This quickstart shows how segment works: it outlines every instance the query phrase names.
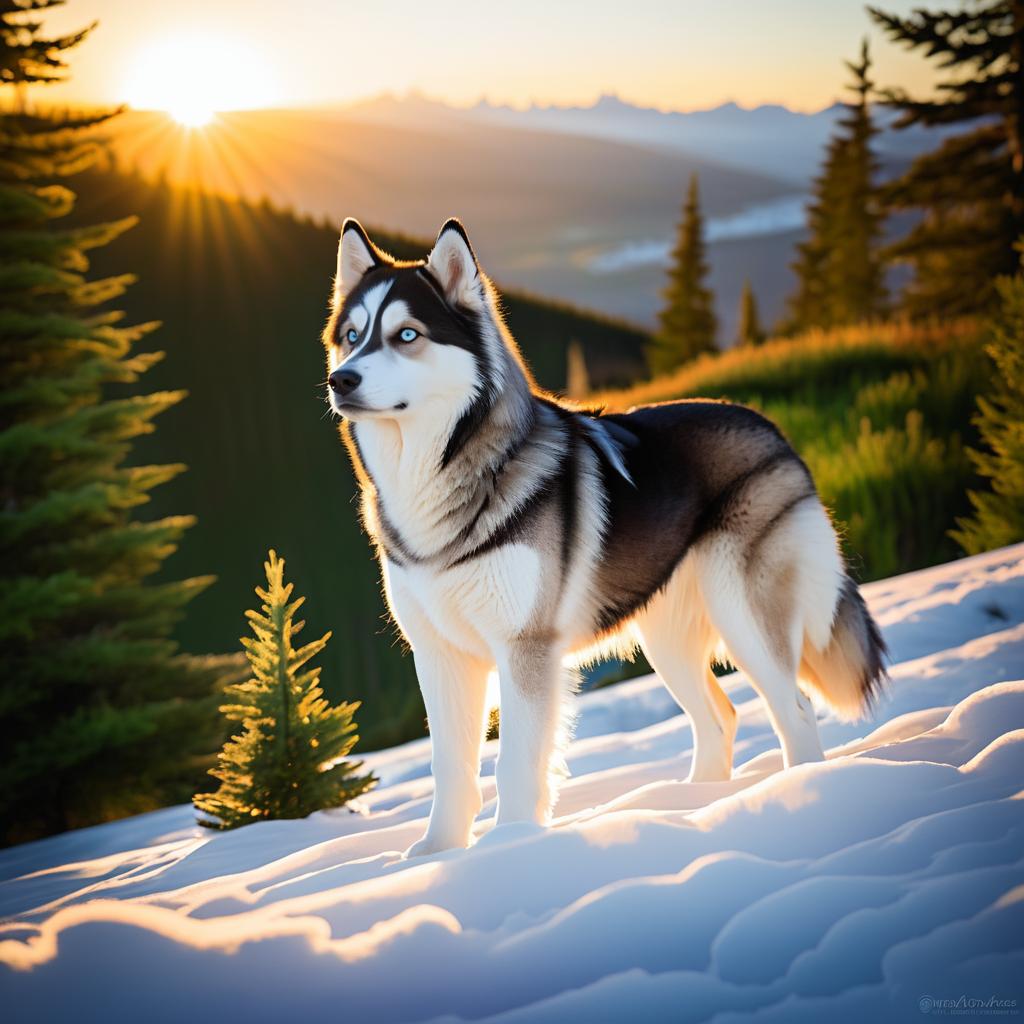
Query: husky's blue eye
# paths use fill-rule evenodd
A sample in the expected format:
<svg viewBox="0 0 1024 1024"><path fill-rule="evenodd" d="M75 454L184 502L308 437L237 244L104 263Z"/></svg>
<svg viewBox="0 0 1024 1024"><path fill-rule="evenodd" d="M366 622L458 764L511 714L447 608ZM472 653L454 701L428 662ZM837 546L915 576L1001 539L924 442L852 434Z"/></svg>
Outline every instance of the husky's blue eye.
<svg viewBox="0 0 1024 1024"><path fill-rule="evenodd" d="M418 337L418 333L415 329L408 327L402 330L399 336L402 341L408 343L413 341Z"/></svg>
<svg viewBox="0 0 1024 1024"><path fill-rule="evenodd" d="M347 339L350 344L354 344L358 339L358 332L353 328L348 330L346 334Z"/></svg>

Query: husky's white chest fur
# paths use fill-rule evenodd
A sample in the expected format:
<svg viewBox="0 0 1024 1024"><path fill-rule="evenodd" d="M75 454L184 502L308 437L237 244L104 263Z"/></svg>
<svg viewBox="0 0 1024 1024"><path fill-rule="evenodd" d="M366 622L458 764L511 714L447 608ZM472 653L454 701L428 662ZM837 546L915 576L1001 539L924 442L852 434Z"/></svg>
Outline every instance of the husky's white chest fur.
<svg viewBox="0 0 1024 1024"><path fill-rule="evenodd" d="M509 638L523 634L534 618L541 590L541 556L535 548L521 543L508 545L480 559L477 563L439 572L428 567L393 565L385 558L384 569L389 606L400 626L419 615L425 616L439 637L469 654L496 662L509 647Z"/></svg>
<svg viewBox="0 0 1024 1024"><path fill-rule="evenodd" d="M537 611L542 589L541 551L527 543L509 543L458 565L452 546L451 486L437 470L443 447L425 429L398 431L393 424L367 422L358 427L358 444L376 493L364 493L365 513L371 532L386 538L389 528L397 540L399 551L381 556L389 605L401 628L411 619L425 618L441 638L474 656L495 658L509 637L526 632Z"/></svg>

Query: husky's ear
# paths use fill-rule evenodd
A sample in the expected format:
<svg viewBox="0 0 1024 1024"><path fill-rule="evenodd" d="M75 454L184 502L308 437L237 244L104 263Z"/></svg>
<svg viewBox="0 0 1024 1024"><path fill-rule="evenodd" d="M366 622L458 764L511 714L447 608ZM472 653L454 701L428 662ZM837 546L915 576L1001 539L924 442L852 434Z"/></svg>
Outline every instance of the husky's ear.
<svg viewBox="0 0 1024 1024"><path fill-rule="evenodd" d="M386 259L385 255L373 244L358 221L353 218L346 218L342 227L337 256L337 267L334 288L334 299L337 304L357 286L362 277L371 269L382 264Z"/></svg>
<svg viewBox="0 0 1024 1024"><path fill-rule="evenodd" d="M485 301L483 281L476 258L463 225L457 218L450 218L442 227L427 261L427 268L440 284L451 303L475 309L481 308Z"/></svg>

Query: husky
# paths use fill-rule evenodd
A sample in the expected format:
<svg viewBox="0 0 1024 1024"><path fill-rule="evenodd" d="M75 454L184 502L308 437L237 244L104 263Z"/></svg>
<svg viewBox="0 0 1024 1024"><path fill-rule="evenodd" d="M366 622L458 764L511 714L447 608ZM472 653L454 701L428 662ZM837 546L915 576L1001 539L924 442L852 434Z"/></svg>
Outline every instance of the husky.
<svg viewBox="0 0 1024 1024"><path fill-rule="evenodd" d="M328 355L328 397L359 480L363 523L377 549L388 607L412 650L431 735L434 796L426 834L405 853L416 856L468 845L482 802L479 773L489 674L496 669L501 715L496 824L550 822L571 715L567 711L578 667L610 652L631 656L638 645L691 722L694 745L688 780L699 783L730 779L738 714L711 669L715 658L742 668L766 706L787 767L824 758L811 694L845 717L859 717L884 679L884 642L845 566L833 527L806 466L772 423L750 408L719 401L678 401L615 412L571 407L537 387L503 321L498 297L458 220L446 221L425 261L397 262L376 246L354 219L342 227L330 313L323 339Z"/></svg>

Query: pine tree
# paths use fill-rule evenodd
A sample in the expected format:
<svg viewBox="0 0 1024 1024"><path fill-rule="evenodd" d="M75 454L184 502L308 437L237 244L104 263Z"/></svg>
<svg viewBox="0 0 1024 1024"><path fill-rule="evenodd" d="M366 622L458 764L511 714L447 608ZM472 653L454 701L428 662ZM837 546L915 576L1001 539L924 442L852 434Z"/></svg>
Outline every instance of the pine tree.
<svg viewBox="0 0 1024 1024"><path fill-rule="evenodd" d="M1000 311L993 325L992 340L987 350L994 363L995 374L992 394L978 397L979 415L974 419L987 450L971 450L970 454L979 474L991 481L991 491L969 493L975 514L969 519L958 520L958 529L951 534L967 553L974 554L1024 540L1024 264L1015 277L1001 279L996 286L1001 302ZM1024 258L1023 238L1018 246Z"/></svg>
<svg viewBox="0 0 1024 1024"><path fill-rule="evenodd" d="M666 303L660 315L659 330L648 351L649 368L654 376L669 372L702 353L714 350L717 325L711 292L706 285L708 270L703 232L703 218L700 212L697 175L692 175L669 273L669 282L664 294Z"/></svg>
<svg viewBox="0 0 1024 1024"><path fill-rule="evenodd" d="M885 312L887 297L880 243L884 220L874 183L879 166L871 145L877 133L868 101L874 85L869 76L871 62L866 39L858 63L845 62L855 79L850 87L857 97L848 105L827 150L823 168L813 187L813 198L808 208L808 239L797 246L798 258L793 267L798 282L783 329L788 333L813 327L833 327L875 318Z"/></svg>
<svg viewBox="0 0 1024 1024"><path fill-rule="evenodd" d="M1024 0L983 0L956 12L918 9L905 19L871 7L867 11L892 39L933 59L947 75L931 100L914 100L901 90L885 90L886 102L901 112L896 128L964 126L964 132L947 138L933 151L918 157L901 177L884 187L883 198L890 210L918 210L924 215L903 239L889 248L890 257L911 264L915 277L900 300L908 315L925 317L962 315L992 308L998 299L994 281L1001 275L1012 275L1016 269L1014 245L1024 226Z"/></svg>
<svg viewBox="0 0 1024 1024"><path fill-rule="evenodd" d="M88 280L86 251L106 244L132 225L131 219L75 230L50 224L70 212L75 195L58 181L92 163L101 149L91 130L111 116L32 113L27 104L26 87L62 78L66 54L89 30L58 38L45 38L36 14L54 5L54 0L0 0L0 87L14 94L0 115L0 295L0 662L3 666L0 723L0 842L10 843L156 806L187 796L201 775L200 757L217 746L214 683L221 663L182 656L169 636L183 609L211 580L149 583L192 520L185 516L142 522L131 515L153 488L182 472L179 465L127 465L133 439L152 430L154 417L182 399L180 391L122 397L161 354L132 354L135 343L155 325L123 326L117 314L96 309L124 291L130 276Z"/></svg>
<svg viewBox="0 0 1024 1024"><path fill-rule="evenodd" d="M757 302L749 279L745 279L740 301L740 311L736 342L737 345L758 345L763 343L765 339L765 333L761 326Z"/></svg>
<svg viewBox="0 0 1024 1024"><path fill-rule="evenodd" d="M325 647L331 633L296 649L292 642L305 623L293 619L305 599L291 600L293 585L283 583L284 562L272 550L265 565L267 588L256 588L263 610L246 612L254 637L242 638L253 677L226 689L227 696L236 702L220 708L229 720L243 724L241 732L226 743L219 757L219 766L209 773L221 781L217 792L195 796L196 809L216 820L201 819L199 823L224 830L261 820L304 817L317 810L340 806L370 789L377 781L373 774L355 775L362 762L344 761L356 743L354 715L359 702L331 707L319 685L320 668L302 668Z"/></svg>

